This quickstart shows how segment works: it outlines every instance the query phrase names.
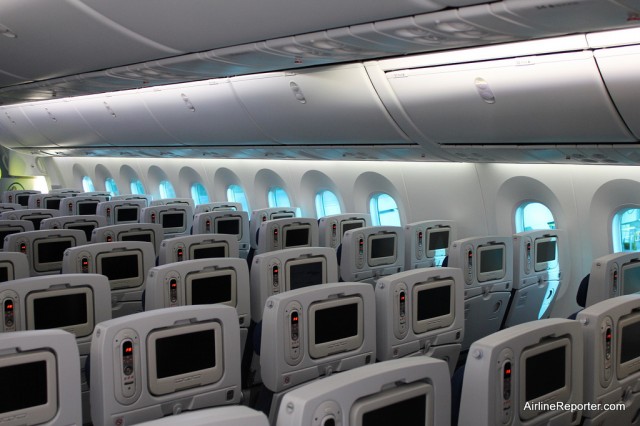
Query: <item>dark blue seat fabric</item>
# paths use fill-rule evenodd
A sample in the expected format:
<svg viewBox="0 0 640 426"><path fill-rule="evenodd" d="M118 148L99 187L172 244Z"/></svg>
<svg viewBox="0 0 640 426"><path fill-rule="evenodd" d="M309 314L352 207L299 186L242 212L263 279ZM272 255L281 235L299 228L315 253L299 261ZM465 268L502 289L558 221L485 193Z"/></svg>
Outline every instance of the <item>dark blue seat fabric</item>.
<svg viewBox="0 0 640 426"><path fill-rule="evenodd" d="M250 375L251 366L254 352L255 345L254 343L255 339L253 337L256 326L255 322L251 321L248 329L247 338L242 356L241 363L241 378L242 388L245 389L250 387L253 381L253 379ZM259 352L259 345L258 350Z"/></svg>
<svg viewBox="0 0 640 426"><path fill-rule="evenodd" d="M464 375L465 369L465 365L461 365L454 373L451 379L451 425L456 426L458 422L459 413L461 401L461 396L463 385Z"/></svg>
<svg viewBox="0 0 640 426"><path fill-rule="evenodd" d="M579 306L585 309L587 297L590 275L589 273L581 280L578 291L576 295L576 301ZM568 319L576 319L577 315L580 311L577 311L568 317Z"/></svg>

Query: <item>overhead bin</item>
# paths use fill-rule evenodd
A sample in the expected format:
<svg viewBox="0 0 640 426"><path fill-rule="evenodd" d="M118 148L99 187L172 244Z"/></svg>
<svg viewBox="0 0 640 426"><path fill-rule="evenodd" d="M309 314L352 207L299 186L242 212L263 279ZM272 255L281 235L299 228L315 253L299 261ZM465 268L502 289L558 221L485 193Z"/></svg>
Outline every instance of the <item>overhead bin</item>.
<svg viewBox="0 0 640 426"><path fill-rule="evenodd" d="M591 51L580 51L568 53L541 55L463 64L388 71L386 76L399 104L416 127L432 142L444 144L523 144L628 142L635 141L620 118L601 79ZM397 109L397 105L387 105L391 109Z"/></svg>
<svg viewBox="0 0 640 426"><path fill-rule="evenodd" d="M59 146L69 147L78 146L103 146L108 143L86 123L70 99L23 105L22 109L37 130L49 141Z"/></svg>
<svg viewBox="0 0 640 426"><path fill-rule="evenodd" d="M5 120L0 120L0 146L7 148L21 148L22 146L14 134L10 130L9 132L8 126Z"/></svg>
<svg viewBox="0 0 640 426"><path fill-rule="evenodd" d="M27 147L33 147L50 146L51 142L36 128L25 114L21 106L15 106L11 107L0 107L0 125L4 129L1 134L2 138L0 142L3 146L10 148ZM5 137L7 132L14 137Z"/></svg>
<svg viewBox="0 0 640 426"><path fill-rule="evenodd" d="M407 144L407 138L397 127L383 106L370 81L362 64L347 65L305 70L298 72L281 72L231 78L232 86L238 97L257 126L272 139L283 144Z"/></svg>
<svg viewBox="0 0 640 426"><path fill-rule="evenodd" d="M629 46L598 50L594 52L602 77L617 109L627 125L636 137L640 139L640 109L638 100L640 99L640 45Z"/></svg>
<svg viewBox="0 0 640 426"><path fill-rule="evenodd" d="M180 142L168 134L157 121L155 121L147 109L144 103L136 90L117 92L110 95L93 95L75 99L74 104L81 116L86 122L108 145L119 146L138 146L179 145Z"/></svg>
<svg viewBox="0 0 640 426"><path fill-rule="evenodd" d="M165 88L147 89L140 91L140 95L146 106L157 122L175 139L186 145L243 145L264 144L271 141L255 126L233 92L228 78L212 80L173 86Z"/></svg>
<svg viewBox="0 0 640 426"><path fill-rule="evenodd" d="M606 47L611 47L629 45L640 44L640 27L628 28L620 30L598 32L587 34L586 36L589 46L594 49ZM640 19L640 15L638 15L638 19Z"/></svg>

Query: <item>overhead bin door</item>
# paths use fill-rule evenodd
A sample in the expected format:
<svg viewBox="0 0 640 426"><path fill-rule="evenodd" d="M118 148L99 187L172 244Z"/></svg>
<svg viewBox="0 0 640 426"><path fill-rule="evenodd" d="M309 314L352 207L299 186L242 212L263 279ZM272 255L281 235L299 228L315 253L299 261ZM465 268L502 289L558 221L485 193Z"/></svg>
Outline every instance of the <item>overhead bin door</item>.
<svg viewBox="0 0 640 426"><path fill-rule="evenodd" d="M96 95L84 97L75 100L74 105L86 123L110 145L115 146L128 146L133 147L138 146L179 145L179 141L167 134L159 123L155 121L138 95L137 91L133 90L109 95Z"/></svg>
<svg viewBox="0 0 640 426"><path fill-rule="evenodd" d="M260 129L277 142L288 144L407 144L407 139L391 119L374 90L362 64L353 64L291 73L284 72L232 78L232 85L241 102Z"/></svg>
<svg viewBox="0 0 640 426"><path fill-rule="evenodd" d="M11 107L0 107L0 125L2 125L0 136L0 142L3 146L13 148L18 148L22 146L27 147L47 147L52 145L50 141L34 126L25 113L23 108L19 106Z"/></svg>
<svg viewBox="0 0 640 426"><path fill-rule="evenodd" d="M107 143L92 129L86 123L73 105L73 102L68 99L42 103L36 103L23 106L23 110L33 124L40 132L44 136L55 145L66 147L83 146L103 146Z"/></svg>
<svg viewBox="0 0 640 426"><path fill-rule="evenodd" d="M141 95L147 107L153 116L169 134L186 145L205 145L264 144L268 139L254 126L249 117L235 96L227 79L219 79L164 88L145 90Z"/></svg>
<svg viewBox="0 0 640 426"><path fill-rule="evenodd" d="M400 103L416 127L432 141L442 144L520 144L625 142L634 140L618 115L608 96L591 52L581 52L555 54L455 65L387 72L386 76Z"/></svg>
<svg viewBox="0 0 640 426"><path fill-rule="evenodd" d="M614 102L624 120L636 137L640 138L640 107L639 103L640 95L640 45L598 50L594 53L603 78Z"/></svg>

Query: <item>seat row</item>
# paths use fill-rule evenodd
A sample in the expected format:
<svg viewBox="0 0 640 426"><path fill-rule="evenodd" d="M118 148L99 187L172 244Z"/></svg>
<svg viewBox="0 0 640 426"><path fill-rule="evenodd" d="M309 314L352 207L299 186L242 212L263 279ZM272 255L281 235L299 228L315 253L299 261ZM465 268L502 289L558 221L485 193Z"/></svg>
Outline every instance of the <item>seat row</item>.
<svg viewBox="0 0 640 426"><path fill-rule="evenodd" d="M362 283L336 283L309 287L271 296L265 305L261 360L264 384L275 393L269 416L271 425L330 424L357 425L398 423L410 425L451 425L452 397L448 363L428 356L403 357L377 363L376 327L370 319L376 304L372 286ZM631 424L640 409L640 399L634 390L640 385L640 341L636 338L640 327L640 295L628 295L602 301L580 312L577 321L560 319L539 320L505 329L474 342L467 357L459 409L459 425ZM203 305L161 309L97 323L90 344L90 385L91 420L95 425L132 424L172 416L156 424L213 424L221 418L244 416L262 426L266 417L242 407L211 411L211 407L241 403L238 317L234 308L220 305ZM2 393L0 418L8 424L81 424L81 383L77 343L72 334L59 330L34 330L0 334L0 368L7 391Z"/></svg>
<svg viewBox="0 0 640 426"><path fill-rule="evenodd" d="M4 309L3 336L12 335L26 329L35 330L57 328L75 334L75 355L79 354L85 423L90 420L95 424L131 423L212 405L235 403L240 401L240 355L242 351L242 322L236 308L215 304L166 308L110 319L109 298L110 285L103 274L63 274L61 275L21 279L0 284L0 297ZM312 286L270 296L264 304L261 356L262 380L271 391L283 391L314 378L376 362L376 304L389 305L384 300L385 294L376 297L372 285L364 283L334 283ZM439 345L450 343L453 366L462 335L460 315L451 328L458 327L448 336L432 337L433 342L426 347L414 346L415 352L432 351ZM440 284L452 286L459 277L459 271L451 268L432 270L431 287L445 275L452 274ZM237 261L246 268L241 259L222 259L226 261ZM385 352L394 357L399 355L391 350ZM217 390L208 393L209 383ZM194 286L200 277L190 281ZM201 262L196 260L181 263Z"/></svg>
<svg viewBox="0 0 640 426"><path fill-rule="evenodd" d="M455 226L429 221L416 223L404 227L362 227L345 230L337 250L318 247L318 226L315 219L297 218L283 218L261 221L257 233L255 254L250 259L252 281L269 281L270 285L257 285L255 318L267 295L301 286L341 280L374 283L382 277L402 272L408 262L416 268L431 264L439 251L441 256L449 253L448 263L463 270L465 300L468 308L465 350L475 340L503 327L537 319L551 311L548 305L560 283L559 260L563 234L559 230L533 231L517 234L512 237L476 237L448 242ZM160 224L123 224L97 228L92 231L92 241L105 241L111 244L95 243L86 245L81 231L66 229L17 232L7 235L5 251L16 251L27 255L30 276L58 273L106 273L112 284L115 316L140 311L147 273L154 263L154 253L159 252L158 263L165 264L183 260L240 255L238 241L228 234L203 234L162 239ZM240 220L229 216L245 212L209 212L200 215L215 215L218 221ZM352 216L340 222L334 217L327 217L329 230L354 220ZM406 255L406 239L418 244L411 251L411 260ZM281 255L286 246L305 250ZM420 264L411 262L419 257L431 263ZM152 244L151 251L133 239ZM286 276L294 273L295 281L291 286ZM18 221L9 221L5 226L19 226ZM261 292L260 288L268 288L267 293ZM426 242L438 241L432 245Z"/></svg>

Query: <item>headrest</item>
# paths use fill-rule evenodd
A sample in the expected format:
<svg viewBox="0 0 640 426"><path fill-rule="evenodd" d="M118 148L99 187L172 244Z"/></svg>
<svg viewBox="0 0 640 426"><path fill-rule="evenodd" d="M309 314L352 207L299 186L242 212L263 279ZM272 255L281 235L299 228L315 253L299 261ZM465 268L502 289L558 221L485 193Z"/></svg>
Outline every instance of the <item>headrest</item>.
<svg viewBox="0 0 640 426"><path fill-rule="evenodd" d="M335 248L341 243L343 234L349 230L361 227L371 226L371 218L369 214L359 213L343 213L345 214L340 214L325 216L318 219L319 231L319 242L320 246L323 246Z"/></svg>
<svg viewBox="0 0 640 426"><path fill-rule="evenodd" d="M275 207L273 208L267 208L252 210L250 217L250 233L251 239L250 244L252 248L257 248L257 243L255 240L256 232L260 227L262 222L274 219L294 217L296 216L296 207Z"/></svg>
<svg viewBox="0 0 640 426"><path fill-rule="evenodd" d="M368 364L375 362L376 329L375 324L375 298L372 285L364 283L334 283L308 287L278 294L267 298L263 315L260 364L263 383L270 391L279 392L318 377Z"/></svg>
<svg viewBox="0 0 640 426"><path fill-rule="evenodd" d="M261 320L265 302L269 296L287 291L319 284L332 283L338 282L338 270L335 252L331 247L301 247L274 251L254 256L251 266L251 303L252 319L256 322Z"/></svg>
<svg viewBox="0 0 640 426"><path fill-rule="evenodd" d="M466 361L459 420L459 424L489 425L502 424L579 424L581 414L580 407L583 401L583 358L584 354L583 333L579 321L553 318L533 321L513 326L480 339L472 344ZM550 410L546 404L559 404L557 409Z"/></svg>
<svg viewBox="0 0 640 426"><path fill-rule="evenodd" d="M248 213L243 211L218 210L206 212L194 214L193 223L192 234L216 234L233 235L241 246L241 249L245 250L249 248L250 237L249 234L249 222Z"/></svg>
<svg viewBox="0 0 640 426"><path fill-rule="evenodd" d="M284 397L278 412L277 426L322 425L360 425L367 424L430 425L437 426L450 424L450 409L451 397L449 371L445 362L427 357L414 357L382 362L361 367L312 382L290 391Z"/></svg>
<svg viewBox="0 0 640 426"><path fill-rule="evenodd" d="M63 256L66 249L86 244L86 236L84 232L80 230L70 229L52 229L48 230L43 230L24 232L6 236L4 250L19 252L26 254L29 262L30 272L31 276L52 274L60 271L62 267Z"/></svg>
<svg viewBox="0 0 640 426"><path fill-rule="evenodd" d="M300 247L316 247L319 245L317 220L312 218L296 218L288 218L269 220L261 223L259 229L259 234L256 235L257 251L256 253L260 254L276 250Z"/></svg>
<svg viewBox="0 0 640 426"><path fill-rule="evenodd" d="M238 202L213 202L196 205L194 211L194 215L200 213L215 211L242 211L242 204Z"/></svg>
<svg viewBox="0 0 640 426"><path fill-rule="evenodd" d="M490 284L507 283L510 290L513 279L513 236L487 236L466 238L452 242L449 251L448 266L462 268L466 286L478 287Z"/></svg>
<svg viewBox="0 0 640 426"><path fill-rule="evenodd" d="M94 326L99 322L111 319L111 297L109 283L104 275L92 274L64 274L39 277L33 277L0 283L0 301L3 307L5 320L0 325L0 332L57 328L73 333L76 337L81 354L88 354Z"/></svg>
<svg viewBox="0 0 640 426"><path fill-rule="evenodd" d="M29 265L27 256L25 254L17 252L8 252L0 251L0 282L30 277L29 276Z"/></svg>
<svg viewBox="0 0 640 426"><path fill-rule="evenodd" d="M150 207L154 206L175 205L186 205L190 206L193 211L195 205L195 201L191 198L162 198L160 199L152 200L149 205Z"/></svg>
<svg viewBox="0 0 640 426"><path fill-rule="evenodd" d="M147 206L147 200L143 199L135 199L133 200L112 200L99 203L96 210L96 214L105 217L107 223L103 226L116 224L129 223L135 223L139 222L140 214L141 210Z"/></svg>
<svg viewBox="0 0 640 426"><path fill-rule="evenodd" d="M342 246L340 260L340 276L343 281L359 281L373 282L383 276L389 275L403 271L405 262L404 249L405 251L404 231L401 227L389 226L372 226L349 230L342 236Z"/></svg>
<svg viewBox="0 0 640 426"><path fill-rule="evenodd" d="M236 309L223 305L201 305L176 307L149 311L100 323L96 328L91 346L91 382L100 384L91 388L91 417L94 425L132 424L159 418L182 411L238 403L241 397L240 380L240 331Z"/></svg>
<svg viewBox="0 0 640 426"><path fill-rule="evenodd" d="M140 222L156 224L161 224L164 236L189 233L192 227L193 215L193 206L184 203L156 205L151 206L143 208L140 214Z"/></svg>
<svg viewBox="0 0 640 426"><path fill-rule="evenodd" d="M33 330L20 332L0 333L0 368L2 372L3 389L0 393L1 403L0 418L9 425L35 424L52 426L61 425L82 425L80 362L79 354L73 335L61 330Z"/></svg>
<svg viewBox="0 0 640 426"><path fill-rule="evenodd" d="M236 308L241 326L248 327L251 319L250 314L250 289L248 268L245 260L238 258L214 258L208 259L188 260L155 267L150 269L146 279L145 306L148 310L187 305L224 304Z"/></svg>
<svg viewBox="0 0 640 426"><path fill-rule="evenodd" d="M633 294L604 300L588 307L577 314L577 321L582 327L586 350L584 354L584 377L585 401L593 402L605 399L612 395L620 395L635 385L640 377L640 345L638 339L640 327L640 294ZM603 424L633 424L632 418L637 415L637 410L604 410L600 408L587 413L588 417L604 418ZM636 405L637 397L629 395L629 399L619 396L615 399Z"/></svg>
<svg viewBox="0 0 640 426"><path fill-rule="evenodd" d="M97 205L101 202L108 201L109 197L108 196L88 195L79 195L74 197L69 197L63 198L60 202L59 209L62 216L79 215L95 215L96 213Z"/></svg>
<svg viewBox="0 0 640 426"><path fill-rule="evenodd" d="M588 288L586 302L587 307L606 299L628 294L632 294L640 291L640 252L620 252L598 257L592 261Z"/></svg>
<svg viewBox="0 0 640 426"><path fill-rule="evenodd" d="M430 220L415 222L404 225L405 235L405 270L436 266L436 260L440 263L443 257L447 255L451 242L456 241L457 227L455 221L441 220Z"/></svg>
<svg viewBox="0 0 640 426"><path fill-rule="evenodd" d="M186 412L138 424L140 426L270 426L267 417L261 412L242 405L235 405L233 406L218 407Z"/></svg>
<svg viewBox="0 0 640 426"><path fill-rule="evenodd" d="M462 343L465 315L462 271L458 268L441 268L431 267L406 271L380 278L375 285L377 328L377 355L379 360L386 360L429 351L432 347L447 344L458 344Z"/></svg>
<svg viewBox="0 0 640 426"><path fill-rule="evenodd" d="M154 247L156 254L159 250L160 244L163 239L163 229L160 224L144 223L130 223L126 224L111 225L94 229L92 235L92 242L96 243L103 242L128 241L139 241L150 242Z"/></svg>
<svg viewBox="0 0 640 426"><path fill-rule="evenodd" d="M195 234L197 235L179 236L168 239L164 239L161 243L160 247L158 263L160 265L187 260L194 260L208 258L230 257L235 258L239 257L239 249L240 245L235 235L223 234Z"/></svg>

